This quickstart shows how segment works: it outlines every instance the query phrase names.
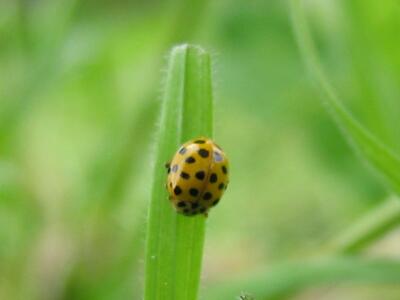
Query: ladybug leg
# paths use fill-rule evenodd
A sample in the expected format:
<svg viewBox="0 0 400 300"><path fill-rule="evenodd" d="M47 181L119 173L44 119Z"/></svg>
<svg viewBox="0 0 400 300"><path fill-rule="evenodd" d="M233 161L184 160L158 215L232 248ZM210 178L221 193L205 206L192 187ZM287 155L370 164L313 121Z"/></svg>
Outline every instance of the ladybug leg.
<svg viewBox="0 0 400 300"><path fill-rule="evenodd" d="M208 212L205 212L204 214L205 218L208 218Z"/></svg>
<svg viewBox="0 0 400 300"><path fill-rule="evenodd" d="M170 171L170 162L166 162L168 163L165 163L165 168L167 168L167 172L169 175Z"/></svg>

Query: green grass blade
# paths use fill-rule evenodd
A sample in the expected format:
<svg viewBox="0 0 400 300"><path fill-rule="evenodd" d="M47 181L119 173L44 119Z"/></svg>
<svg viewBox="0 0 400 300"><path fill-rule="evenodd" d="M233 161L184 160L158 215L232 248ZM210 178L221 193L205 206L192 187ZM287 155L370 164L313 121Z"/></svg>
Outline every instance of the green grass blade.
<svg viewBox="0 0 400 300"><path fill-rule="evenodd" d="M147 234L145 289L145 300L165 299L178 300L189 300L197 298L201 268L201 263L204 239L205 220L204 216L187 217L176 214L168 200L168 195L165 188L166 176L164 165L172 156L181 143L187 140L201 135L211 137L212 133L213 109L212 101L210 59L208 54L198 47L183 45L174 48L171 54L167 76L165 93L162 107L159 133L157 143L154 178L149 214Z"/></svg>
<svg viewBox="0 0 400 300"><path fill-rule="evenodd" d="M326 249L328 251L332 253L354 253L363 249L382 236L399 225L400 221L400 203L398 197L392 196L369 212L330 243Z"/></svg>
<svg viewBox="0 0 400 300"><path fill-rule="evenodd" d="M400 193L400 158L389 149L367 130L356 120L352 116L340 102L336 92L329 82L322 68L312 39L307 24L301 4L301 0L291 0L292 23L301 53L306 64L321 90L324 94L323 101L346 137L353 146L356 151L380 173L389 185L398 193Z"/></svg>
<svg viewBox="0 0 400 300"><path fill-rule="evenodd" d="M249 293L257 299L267 299L269 300L282 299L307 288L332 284L336 285L340 283L353 284L391 284L396 285L400 284L400 264L397 260L379 259L370 260L353 257L338 257L334 258L325 258L316 260L286 263L275 267L267 267L258 273L246 278L235 279L229 282L220 282L209 288L204 298L209 300L234 299L243 292Z"/></svg>

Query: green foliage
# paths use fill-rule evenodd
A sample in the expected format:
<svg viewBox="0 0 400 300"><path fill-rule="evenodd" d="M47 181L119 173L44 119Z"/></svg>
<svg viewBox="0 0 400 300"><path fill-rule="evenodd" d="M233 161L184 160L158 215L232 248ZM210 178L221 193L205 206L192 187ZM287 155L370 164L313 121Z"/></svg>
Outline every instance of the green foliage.
<svg viewBox="0 0 400 300"><path fill-rule="evenodd" d="M79 299L83 300L142 299L147 284L146 295L161 297L164 292L184 299L196 296L199 286L201 299L250 298L260 300L264 294L280 298L327 286L330 299L370 300L375 299L396 300L400 297L397 262L389 258L397 255L397 228L400 214L398 197L391 195L399 192L400 114L400 69L398 1L353 0L343 1L224 1L180 0L142 1L19 0L0 2L0 299ZM186 82L165 69L165 56L174 46L183 43L201 44L212 53L215 95L215 141L224 148L232 163L231 184L223 199L207 220L207 237L204 241L204 220L176 217L165 196L163 164L182 141L211 130L212 121L196 119L208 105L199 99L210 99L206 88L201 94L193 94L201 79L208 81L209 62L200 63L203 52L194 47L177 48L167 62L190 63L180 67ZM172 113L179 115L182 128L161 126L156 116L167 97L172 101L183 101ZM153 250L170 257L157 267L149 262L145 248L146 238ZM160 213L161 219L147 217L150 194L157 180L161 206L154 200L152 214ZM158 135L175 133L163 158L153 159L165 141ZM161 238L146 235L146 225L164 227ZM302 299L318 299L323 289L300 295ZM317 84L316 90L305 75L303 59ZM175 100L172 95L175 84L186 86ZM151 295L151 285L158 285L160 295ZM166 88L159 102L162 81ZM196 111L195 120L187 111ZM321 102L331 113L324 113ZM320 103L316 91L323 93ZM169 286L161 286L163 277ZM380 175L385 185L375 178Z"/></svg>
<svg viewBox="0 0 400 300"><path fill-rule="evenodd" d="M354 118L343 106L338 97L337 94L329 82L326 75L322 69L312 40L309 33L301 5L302 0L291 0L291 8L293 25L302 55L323 94L323 101L333 116L336 122L357 152L381 174L394 191L400 194L400 159L393 151L389 149L358 122Z"/></svg>

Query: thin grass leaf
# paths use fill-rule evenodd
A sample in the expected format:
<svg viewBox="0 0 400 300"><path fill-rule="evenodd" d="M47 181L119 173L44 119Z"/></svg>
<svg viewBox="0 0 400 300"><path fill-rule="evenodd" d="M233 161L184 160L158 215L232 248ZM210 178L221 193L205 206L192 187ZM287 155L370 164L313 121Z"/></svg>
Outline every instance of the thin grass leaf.
<svg viewBox="0 0 400 300"><path fill-rule="evenodd" d="M329 244L326 250L332 253L354 253L363 249L382 236L399 225L400 221L400 203L398 197L392 196L357 221Z"/></svg>
<svg viewBox="0 0 400 300"><path fill-rule="evenodd" d="M291 295L307 288L332 284L336 285L340 283L353 284L391 284L396 285L400 284L400 262L393 260L376 259L372 260L362 259L354 257L337 257L335 258L325 258L316 260L286 263L275 267L267 267L255 274L246 278L241 277L227 282L218 282L214 286L210 286L203 298L209 300L234 299L243 292L253 295L255 299L266 299L270 300L285 299Z"/></svg>
<svg viewBox="0 0 400 300"><path fill-rule="evenodd" d="M353 117L342 104L336 92L329 82L322 68L312 39L309 30L301 4L301 0L290 0L291 10L292 22L296 38L303 58L313 77L324 95L322 99L324 104L328 109L345 136L356 151L363 158L378 171L393 190L400 194L400 158L383 144L355 119Z"/></svg>
<svg viewBox="0 0 400 300"><path fill-rule="evenodd" d="M196 299L198 291L204 238L205 220L204 216L187 217L177 214L172 208L165 188L166 178L165 163L170 160L179 145L187 140L201 135L212 137L213 108L211 86L210 56L200 48L188 45L183 45L174 48L171 54L167 76L166 87L162 108L160 125L157 143L154 178L149 213L147 234L145 280L145 300L165 299L178 300L187 300Z"/></svg>

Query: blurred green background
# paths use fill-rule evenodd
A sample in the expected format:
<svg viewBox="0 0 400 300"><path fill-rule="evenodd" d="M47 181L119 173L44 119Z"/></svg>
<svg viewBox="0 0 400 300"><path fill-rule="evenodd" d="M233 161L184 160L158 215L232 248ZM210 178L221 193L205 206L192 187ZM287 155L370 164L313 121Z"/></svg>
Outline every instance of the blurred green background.
<svg viewBox="0 0 400 300"><path fill-rule="evenodd" d="M259 267L312 256L325 244L386 198L387 191L380 181L354 154L318 99L319 94L308 77L298 51L291 26L287 1L170 0L166 1L21 0L0 2L0 299L141 299L142 295L146 214L152 170L152 153L157 131L157 120L168 51L175 45L184 42L199 44L212 53L215 107L215 138L231 159L231 184L222 202L212 211L208 220L202 281L202 291L234 275L250 274ZM395 151L400 152L400 38L400 7L398 1L349 0L306 1L306 10L324 66L346 105L363 124ZM400 288L393 285L348 285L319 287L300 293L293 299L400 299ZM399 231L389 234L364 252L370 256L400 258Z"/></svg>

